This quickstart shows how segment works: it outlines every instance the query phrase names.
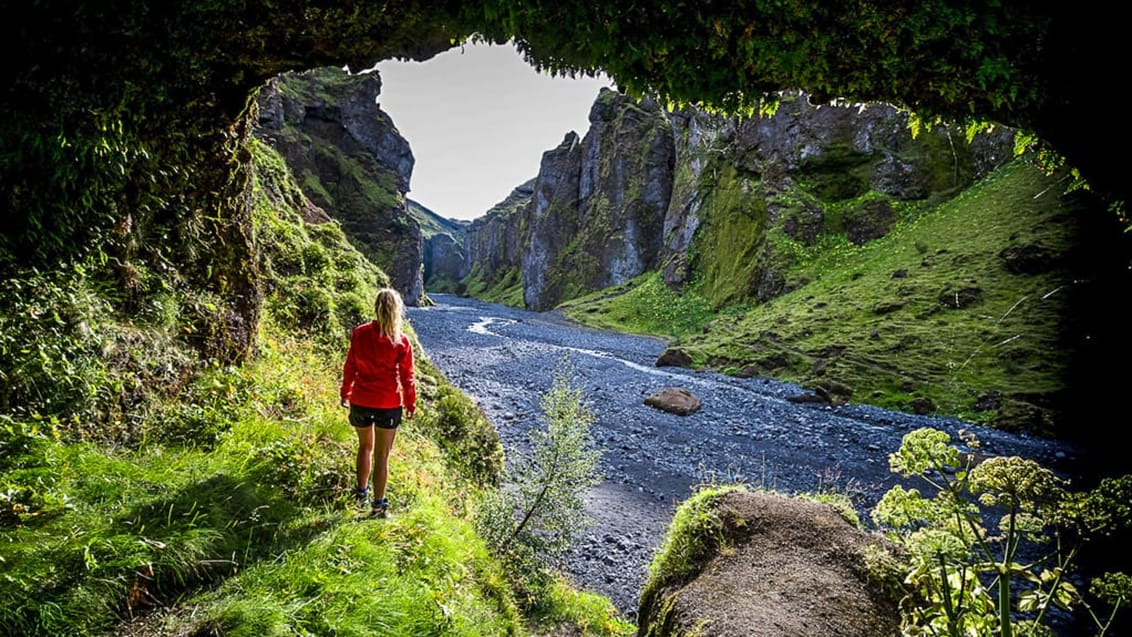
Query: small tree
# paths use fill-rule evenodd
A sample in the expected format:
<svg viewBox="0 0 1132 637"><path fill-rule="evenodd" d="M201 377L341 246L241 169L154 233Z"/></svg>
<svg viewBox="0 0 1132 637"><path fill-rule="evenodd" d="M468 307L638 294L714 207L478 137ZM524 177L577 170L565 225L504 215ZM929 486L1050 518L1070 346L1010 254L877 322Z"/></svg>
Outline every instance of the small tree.
<svg viewBox="0 0 1132 637"><path fill-rule="evenodd" d="M550 580L548 570L571 546L579 533L590 523L583 513L583 493L603 479L597 468L601 454L593 446L590 428L596 419L583 402L581 390L572 385L572 367L568 357L564 357L557 367L551 389L541 397L542 419L546 429L535 427L530 432L531 447L529 454L518 457L506 475L502 486L487 495L477 515L477 527L490 546L511 568L509 573L518 592L527 594L529 603Z"/></svg>
<svg viewBox="0 0 1132 637"><path fill-rule="evenodd" d="M946 432L922 428L906 435L899 450L889 457L891 469L905 477L918 476L937 492L932 498L922 497L919 491L898 486L887 492L873 510L873 520L909 549L910 560L906 583L910 588L903 605L905 634L965 637L972 635L1048 635L1049 610L1084 608L1104 636L1121 605L1132 598L1132 587L1128 576L1114 572L1097 579L1091 588L1096 597L1111 606L1107 614L1097 612L1069 580L1077 553L1087 538L1128 527L1128 496L1132 488L1132 476L1104 480L1095 490L1084 493L1069 492L1066 482L1033 461L1016 457L996 457L977 462L972 454L962 454ZM978 448L974 435L964 434L968 447ZM1022 548L1031 559L1023 560ZM991 529L985 522L997 521Z"/></svg>

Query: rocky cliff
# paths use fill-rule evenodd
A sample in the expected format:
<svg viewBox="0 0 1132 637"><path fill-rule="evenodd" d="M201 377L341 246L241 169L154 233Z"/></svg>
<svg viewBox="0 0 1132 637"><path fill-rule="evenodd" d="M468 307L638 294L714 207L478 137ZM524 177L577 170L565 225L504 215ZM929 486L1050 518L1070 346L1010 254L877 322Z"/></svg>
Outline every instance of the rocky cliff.
<svg viewBox="0 0 1132 637"><path fill-rule="evenodd" d="M472 221L465 233L464 244L468 257L461 277L474 277L484 281L496 282L511 279L518 282L518 269L521 265L522 257L520 232L524 224L523 219L534 195L534 179L519 184L503 201L494 206L484 215Z"/></svg>
<svg viewBox="0 0 1132 637"><path fill-rule="evenodd" d="M425 298L423 276L424 248L420 223L410 214L405 198L415 160L407 141L400 135L391 119L376 104L382 83L376 73L351 74L338 68L322 68L300 73L285 73L270 80L257 97L259 115L254 134L270 144L284 157L308 197L342 224L343 229L360 251L381 267L409 305L419 304Z"/></svg>
<svg viewBox="0 0 1132 637"><path fill-rule="evenodd" d="M457 281L467 274L467 260L464 242L465 232L468 222L444 217L416 201L407 198L407 209L420 226L423 240L423 279L428 290L450 291Z"/></svg>
<svg viewBox="0 0 1132 637"><path fill-rule="evenodd" d="M972 136L942 125L914 136L907 113L885 104L812 105L803 94L785 94L773 115L727 119L692 110L668 112L648 100L640 101L603 89L591 109L590 128L582 138L570 132L558 147L545 152L529 203L521 211L508 206L505 220L497 211L467 229L469 246L506 236L517 242L523 305L541 311L573 297L622 283L646 271L662 269L666 284L677 289L696 276L705 297L717 306L740 300L768 300L791 288L787 277L795 244L813 245L823 233L843 233L857 244L885 235L897 221L905 202L937 201L954 195L1012 156L1013 131L1002 128ZM500 250L468 250L468 270L473 280L501 283Z"/></svg>
<svg viewBox="0 0 1132 637"><path fill-rule="evenodd" d="M787 279L798 245L813 246L823 234L840 233L858 245L885 235L911 203L939 201L958 194L992 169L1012 158L1013 131L1003 128L978 134L969 142L962 132L942 125L914 136L907 113L885 104L812 105L804 95L787 94L774 115L729 123L719 138L715 158L709 157L710 174L702 174L697 186L700 206L692 214L697 230L691 250L691 270L701 277L703 294L716 306L745 299L765 301L801 284Z"/></svg>
<svg viewBox="0 0 1132 637"><path fill-rule="evenodd" d="M582 140L570 132L559 147L544 154L536 182L534 198L527 212L521 263L525 305L530 309L543 310L585 293L621 283L657 266L663 221L671 195L675 153L670 123L654 102L633 100L608 89L600 92L589 114L590 128Z"/></svg>

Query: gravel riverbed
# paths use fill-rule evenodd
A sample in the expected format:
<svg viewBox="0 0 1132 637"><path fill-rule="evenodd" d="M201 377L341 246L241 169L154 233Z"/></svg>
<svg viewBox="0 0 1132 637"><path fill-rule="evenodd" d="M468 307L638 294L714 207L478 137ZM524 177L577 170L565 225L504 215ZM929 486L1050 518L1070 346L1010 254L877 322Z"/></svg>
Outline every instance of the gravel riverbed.
<svg viewBox="0 0 1132 637"><path fill-rule="evenodd" d="M961 428L973 431L981 442L981 452L991 455L1016 455L1033 459L1054 470L1072 465L1076 454L1069 446L1043 439L1014 435L953 420L913 415L865 406L789 402L788 397L806 393L798 386L768 379L731 377L714 372L655 366L656 357L667 347L663 340L584 328L568 322L558 312L532 312L449 295L433 294L434 306L409 308L408 317L427 356L455 386L474 399L497 429L507 454L521 453L528 445L528 429L539 424L539 398L550 388L556 366L567 355L576 375L572 381L597 419L591 434L601 452L602 482L586 494L584 515L592 522L560 568L580 587L606 595L629 620L635 621L639 594L652 558L660 546L675 509L698 485L740 482L785 493L812 491L825 487L850 494L863 512L900 479L889 472L887 459L908 432L927 426L956 435ZM702 401L702 409L688 417L666 413L644 404L645 397L669 385L688 389Z"/></svg>

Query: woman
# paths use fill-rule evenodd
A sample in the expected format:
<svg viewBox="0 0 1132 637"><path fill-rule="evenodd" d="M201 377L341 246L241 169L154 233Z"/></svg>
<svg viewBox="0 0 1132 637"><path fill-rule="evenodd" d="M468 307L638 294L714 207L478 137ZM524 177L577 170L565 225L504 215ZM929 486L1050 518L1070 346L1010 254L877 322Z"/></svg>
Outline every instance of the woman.
<svg viewBox="0 0 1132 637"><path fill-rule="evenodd" d="M375 302L375 320L354 327L345 363L340 393L342 405L349 408L349 421L357 433L359 444L356 461L356 499L363 508L369 501L369 477L375 463L373 515L384 518L389 505L385 493L388 474L388 459L402 415L409 419L414 418L416 403L413 354L409 340L402 330L404 306L401 296L395 289L384 288L378 291Z"/></svg>

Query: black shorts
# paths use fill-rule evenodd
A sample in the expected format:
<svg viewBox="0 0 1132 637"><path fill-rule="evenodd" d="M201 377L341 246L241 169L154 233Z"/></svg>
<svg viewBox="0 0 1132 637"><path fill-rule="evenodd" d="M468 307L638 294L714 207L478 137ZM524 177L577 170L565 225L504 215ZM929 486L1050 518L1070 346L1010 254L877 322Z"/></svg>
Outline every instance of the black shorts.
<svg viewBox="0 0 1132 637"><path fill-rule="evenodd" d="M349 423L355 427L367 427L374 426L384 429L396 429L402 421L402 407L383 409L378 409L352 405L349 409Z"/></svg>

